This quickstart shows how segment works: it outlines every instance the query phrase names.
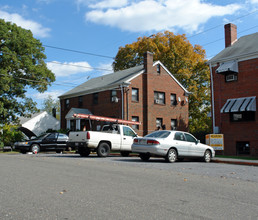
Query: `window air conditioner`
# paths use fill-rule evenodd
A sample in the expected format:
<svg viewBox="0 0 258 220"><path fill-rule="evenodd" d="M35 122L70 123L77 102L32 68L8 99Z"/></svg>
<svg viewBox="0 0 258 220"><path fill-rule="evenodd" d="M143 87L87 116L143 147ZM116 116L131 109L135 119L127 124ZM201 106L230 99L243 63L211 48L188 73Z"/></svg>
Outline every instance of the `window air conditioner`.
<svg viewBox="0 0 258 220"><path fill-rule="evenodd" d="M232 81L236 81L237 80L237 76L233 74L229 74L231 75L226 75L226 81L228 82Z"/></svg>
<svg viewBox="0 0 258 220"><path fill-rule="evenodd" d="M118 98L116 97L112 97L112 102L116 102L117 103L118 102Z"/></svg>

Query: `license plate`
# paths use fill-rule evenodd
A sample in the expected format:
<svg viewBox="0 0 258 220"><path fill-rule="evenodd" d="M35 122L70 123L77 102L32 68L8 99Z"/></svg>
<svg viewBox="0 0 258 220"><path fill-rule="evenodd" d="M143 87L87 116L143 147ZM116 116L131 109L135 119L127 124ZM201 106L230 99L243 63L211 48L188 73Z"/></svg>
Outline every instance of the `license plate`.
<svg viewBox="0 0 258 220"><path fill-rule="evenodd" d="M144 145L148 142L147 141L143 139L144 140L140 140L139 143L140 144Z"/></svg>

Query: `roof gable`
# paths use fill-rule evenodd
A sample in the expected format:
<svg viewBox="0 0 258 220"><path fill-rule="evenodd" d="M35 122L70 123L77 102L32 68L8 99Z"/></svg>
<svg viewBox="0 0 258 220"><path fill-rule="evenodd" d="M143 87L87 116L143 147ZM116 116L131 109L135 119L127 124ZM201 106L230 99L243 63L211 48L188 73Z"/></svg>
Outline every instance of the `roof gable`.
<svg viewBox="0 0 258 220"><path fill-rule="evenodd" d="M159 61L155 61L157 62L154 62L153 66L158 65L158 64L162 66L164 70L168 73L177 84L185 91L186 95L189 95L190 93L177 79L172 75L174 74L171 74L169 70Z"/></svg>

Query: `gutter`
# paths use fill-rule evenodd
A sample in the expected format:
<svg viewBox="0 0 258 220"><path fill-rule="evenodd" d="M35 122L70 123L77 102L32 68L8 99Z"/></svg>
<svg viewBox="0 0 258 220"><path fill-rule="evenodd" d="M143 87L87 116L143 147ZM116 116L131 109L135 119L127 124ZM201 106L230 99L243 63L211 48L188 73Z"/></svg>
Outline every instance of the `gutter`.
<svg viewBox="0 0 258 220"><path fill-rule="evenodd" d="M211 83L212 103L212 119L213 133L214 135L215 127L215 116L214 112L215 114L214 105L214 92L213 77L211 63L209 63L210 73Z"/></svg>

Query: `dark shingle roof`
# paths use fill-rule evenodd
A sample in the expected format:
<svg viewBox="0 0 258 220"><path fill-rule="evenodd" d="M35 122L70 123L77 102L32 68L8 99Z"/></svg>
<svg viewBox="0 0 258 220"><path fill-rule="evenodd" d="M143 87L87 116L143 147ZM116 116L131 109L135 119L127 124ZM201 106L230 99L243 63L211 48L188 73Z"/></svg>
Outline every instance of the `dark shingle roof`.
<svg viewBox="0 0 258 220"><path fill-rule="evenodd" d="M244 36L238 39L232 46L228 47L223 50L218 54L214 57L208 61L208 63L215 64L221 62L225 62L235 60L240 58L242 59L254 56L258 57L258 32L256 33Z"/></svg>
<svg viewBox="0 0 258 220"><path fill-rule="evenodd" d="M130 80L136 76L136 75L140 74L144 71L144 67L145 66L142 65L120 71L114 72L115 73L105 75L91 79L84 83L76 87L60 96L58 97L61 98L68 98L76 96L81 95L89 94L102 91L109 89L115 88L120 85L123 84L128 84Z"/></svg>

